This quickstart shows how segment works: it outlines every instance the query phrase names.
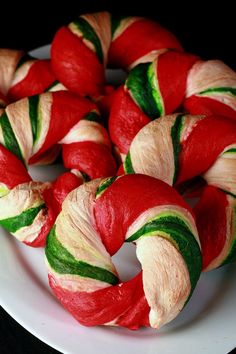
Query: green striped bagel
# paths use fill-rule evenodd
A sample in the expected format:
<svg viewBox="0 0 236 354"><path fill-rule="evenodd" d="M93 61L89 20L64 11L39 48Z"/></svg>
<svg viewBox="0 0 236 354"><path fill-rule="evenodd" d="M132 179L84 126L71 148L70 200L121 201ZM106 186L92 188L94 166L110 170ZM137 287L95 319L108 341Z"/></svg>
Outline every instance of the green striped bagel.
<svg viewBox="0 0 236 354"><path fill-rule="evenodd" d="M128 175L124 176L93 180L72 191L66 198L62 206L62 210L49 234L45 251L50 285L55 295L59 300L80 323L87 326L102 325L122 326L135 330L141 326L150 326L154 328L159 328L174 319L182 309L190 297L197 283L201 270L201 254L196 226L191 210L175 190L163 182L151 177L143 175ZM120 279L111 257L119 250L124 242L134 242L136 246L136 254L142 269L133 279L124 282Z"/></svg>
<svg viewBox="0 0 236 354"><path fill-rule="evenodd" d="M0 225L2 226L19 240L31 246L44 246L46 236L52 226L56 216L60 210L62 202L68 192L79 185L85 180L112 175L116 173L116 164L111 151L111 147L108 135L105 129L101 124L101 119L95 104L88 100L65 91L45 93L20 100L7 106L5 110L1 109L0 124ZM33 182L26 169L28 164L46 164L52 162L58 154L61 145L64 165L70 171L59 177L57 181L50 183Z"/></svg>
<svg viewBox="0 0 236 354"><path fill-rule="evenodd" d="M76 170L85 174L92 178L103 176L107 176L115 172L115 163L111 153L111 147L107 132L101 124L101 119L96 106L91 102L68 92L60 92L46 93L25 98L9 105L6 108L2 113L0 119L0 143L19 158L25 164L43 164L50 163L54 160L62 146L63 158L65 167ZM89 162L89 150L94 152L90 154L92 161ZM103 163L97 163L103 155ZM97 166L90 166L96 161Z"/></svg>
<svg viewBox="0 0 236 354"><path fill-rule="evenodd" d="M194 209L196 215L203 256L203 270L209 270L229 262L236 260L236 232L235 223L236 187L236 121L220 116L213 115L209 116L196 116L181 114L176 114L162 117L150 123L140 130L132 142L123 166L126 174L141 173L161 179L170 185L174 185L177 189L182 190L192 181L200 176L205 182L200 191L200 199Z"/></svg>

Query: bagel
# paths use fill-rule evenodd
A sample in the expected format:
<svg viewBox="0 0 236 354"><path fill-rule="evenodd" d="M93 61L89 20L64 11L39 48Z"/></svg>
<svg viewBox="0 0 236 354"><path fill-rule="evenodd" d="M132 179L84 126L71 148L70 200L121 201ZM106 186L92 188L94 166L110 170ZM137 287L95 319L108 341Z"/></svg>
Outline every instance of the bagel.
<svg viewBox="0 0 236 354"><path fill-rule="evenodd" d="M176 187L198 176L202 177L205 181L206 185L194 210L197 220L197 225L202 248L203 264L203 270L213 269L236 259L235 244L235 211L236 189L236 121L222 116L197 116L180 114L165 116L151 122L141 129L132 142L124 164L125 173L141 173L158 178Z"/></svg>
<svg viewBox="0 0 236 354"><path fill-rule="evenodd" d="M45 251L49 275L49 283L54 293L59 300L81 324L88 326L103 325L123 326L135 330L141 326L150 326L154 328L158 328L175 318L187 302L195 287L201 271L201 254L197 231L192 211L177 192L165 183L149 176L141 175L127 175L105 179L96 179L81 186L69 193L62 206L62 210L49 234ZM141 263L142 271L129 281L123 283L119 276L111 258L120 248L124 242L135 242L137 257Z"/></svg>
<svg viewBox="0 0 236 354"><path fill-rule="evenodd" d="M9 105L3 111L0 118L0 205L0 224L20 240L32 246L42 246L54 220L51 214L55 217L60 210L61 203L68 191L76 187L85 180L112 175L116 173L116 164L111 152L110 142L105 129L99 122L100 117L95 104L84 98L79 97L66 91L47 93L22 99ZM29 164L42 164L51 163L57 154L59 145L61 145L64 166L73 172L63 176L63 182L59 179L54 187L49 183L33 182L27 171L25 166Z"/></svg>

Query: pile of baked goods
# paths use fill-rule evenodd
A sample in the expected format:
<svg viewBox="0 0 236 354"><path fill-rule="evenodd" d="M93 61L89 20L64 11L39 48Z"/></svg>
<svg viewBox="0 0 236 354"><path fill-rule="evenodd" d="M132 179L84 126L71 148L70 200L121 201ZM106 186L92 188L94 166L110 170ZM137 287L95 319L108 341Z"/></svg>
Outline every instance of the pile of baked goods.
<svg viewBox="0 0 236 354"><path fill-rule="evenodd" d="M105 12L83 15L57 31L52 42L50 59L37 59L21 51L0 49L0 225L20 241L32 247L44 247L50 287L63 306L82 324L87 326L102 325L120 326L135 330L142 326L158 328L174 319L189 300L202 271L207 271L236 260L236 73L219 60L204 61L196 55L186 53L174 35L153 20L137 17L117 17ZM122 282L111 258L122 246L124 242L134 242L141 270L133 279ZM33 181L28 172L27 166L51 164L56 161L60 155L67 171L52 182ZM124 69L128 77L120 87L114 87L105 81L105 67ZM184 198L194 197L198 200L193 208L188 205Z"/></svg>

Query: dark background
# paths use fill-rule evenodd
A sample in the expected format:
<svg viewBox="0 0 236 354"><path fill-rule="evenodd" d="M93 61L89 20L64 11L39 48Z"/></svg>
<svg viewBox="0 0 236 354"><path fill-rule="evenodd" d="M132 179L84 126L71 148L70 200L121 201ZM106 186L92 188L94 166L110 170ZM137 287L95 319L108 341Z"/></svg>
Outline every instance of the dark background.
<svg viewBox="0 0 236 354"><path fill-rule="evenodd" d="M29 4L21 1L17 4L9 2L3 5L1 0L0 13L0 48L5 47L29 50L45 44L50 43L57 28L71 21L79 14L104 10L108 10L117 14L138 15L150 17L156 20L175 33L187 51L196 53L204 59L220 59L236 70L236 54L235 43L236 25L235 12L226 1L221 3L205 1L189 1L188 5L179 1L175 3L166 1L144 0L139 4L135 1L98 1L67 1L54 2L49 0L45 3L38 1L33 1ZM31 335L15 322L4 310L0 309L0 354L57 353L44 344Z"/></svg>
<svg viewBox="0 0 236 354"><path fill-rule="evenodd" d="M204 58L220 58L236 70L235 30L236 22L234 9L230 6L229 1L221 2L218 6L217 2L203 1L189 1L188 4L180 1L172 2L165 0L146 0L138 2L137 1L120 0L114 1L97 0L73 1L67 0L54 2L49 0L46 2L32 0L29 4L19 0L19 4L13 4L8 0L3 3L8 1L9 5L3 5L1 0L0 13L0 47L7 47L18 48L28 50L51 42L54 34L58 27L71 21L79 14L104 10L108 10L120 14L137 15L146 16L155 19L175 33L182 43L186 50L196 53ZM48 7L50 3L51 8Z"/></svg>

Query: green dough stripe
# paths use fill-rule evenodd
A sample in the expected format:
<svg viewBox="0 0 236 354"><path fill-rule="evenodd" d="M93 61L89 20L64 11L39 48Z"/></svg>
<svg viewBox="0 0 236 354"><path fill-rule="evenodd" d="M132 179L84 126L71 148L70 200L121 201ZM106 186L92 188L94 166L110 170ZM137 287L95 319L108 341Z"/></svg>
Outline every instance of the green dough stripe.
<svg viewBox="0 0 236 354"><path fill-rule="evenodd" d="M118 177L119 176L115 176L107 179L100 185L99 186L97 189L96 194L96 198L97 198L112 184Z"/></svg>
<svg viewBox="0 0 236 354"><path fill-rule="evenodd" d="M223 154L232 153L236 153L236 148L232 148L230 149L225 151Z"/></svg>
<svg viewBox="0 0 236 354"><path fill-rule="evenodd" d="M23 163L24 161L21 150L14 133L7 115L5 111L0 118L0 122L2 129L3 133L4 141L6 148L19 158Z"/></svg>
<svg viewBox="0 0 236 354"><path fill-rule="evenodd" d="M89 177L90 176L85 173L86 172L79 171L81 174L83 178L83 181L86 182L90 181L92 179Z"/></svg>
<svg viewBox="0 0 236 354"><path fill-rule="evenodd" d="M44 91L44 92L48 92L49 91L54 87L59 84L61 83L57 80L56 80L51 84L49 84L51 85L47 87Z"/></svg>
<svg viewBox="0 0 236 354"><path fill-rule="evenodd" d="M121 23L122 20L128 17L129 16L119 16L111 15L111 27L112 37L113 37L116 31L119 27Z"/></svg>
<svg viewBox="0 0 236 354"><path fill-rule="evenodd" d="M92 27L84 18L80 17L80 18L73 22L76 26L83 34L84 38L91 42L94 45L97 56L100 62L103 63L103 53L101 44L100 40L98 36Z"/></svg>
<svg viewBox="0 0 236 354"><path fill-rule="evenodd" d="M87 114L84 118L85 120L92 121L96 122L101 123L101 116L96 112L91 112Z"/></svg>
<svg viewBox="0 0 236 354"><path fill-rule="evenodd" d="M161 102L160 92L158 92L154 84L154 78L155 74L153 64L151 63L143 63L145 64L140 64L133 68L130 72L128 77L126 81L126 86L135 101L145 114L152 119L160 117L164 111Z"/></svg>
<svg viewBox="0 0 236 354"><path fill-rule="evenodd" d="M221 188L219 188L221 191L228 195L229 195L235 199L236 197L236 195L231 192Z"/></svg>
<svg viewBox="0 0 236 354"><path fill-rule="evenodd" d="M78 275L82 277L95 279L113 285L117 284L119 281L117 276L105 269L88 264L85 262L76 260L59 241L56 236L56 229L55 224L49 234L47 238L47 242L45 252L48 261L50 265L57 273L62 274L71 274Z"/></svg>
<svg viewBox="0 0 236 354"><path fill-rule="evenodd" d="M20 229L27 226L31 225L38 214L45 206L45 204L41 204L41 205L37 207L31 208L23 212L19 215L12 217L6 219L0 220L0 225L5 228L8 232L14 233Z"/></svg>
<svg viewBox="0 0 236 354"><path fill-rule="evenodd" d="M31 126L33 138L33 142L34 144L37 138L38 119L38 109L39 99L39 95L35 95L28 98L29 108L29 115L31 123Z"/></svg>
<svg viewBox="0 0 236 354"><path fill-rule="evenodd" d="M199 93L201 95L213 93L213 94L216 93L229 93L233 95L234 96L236 96L236 88L228 87L221 87L217 88L211 88L204 90Z"/></svg>
<svg viewBox="0 0 236 354"><path fill-rule="evenodd" d="M152 89L152 94L155 100L157 107L158 107L159 115L160 116L164 115L164 109L161 94L160 92L155 85L156 74L155 69L155 67L152 62L149 67L148 72L147 71L149 81Z"/></svg>
<svg viewBox="0 0 236 354"><path fill-rule="evenodd" d="M180 141L181 137L181 133L183 126L183 115L178 115L176 118L175 122L172 127L171 130L171 136L174 154L174 161L175 169L173 179L173 184L175 183L177 178L179 167L179 156L181 148Z"/></svg>
<svg viewBox="0 0 236 354"><path fill-rule="evenodd" d="M125 159L124 164L124 169L127 174L135 174L135 172L132 165L131 156L130 152L129 151Z"/></svg>
<svg viewBox="0 0 236 354"><path fill-rule="evenodd" d="M157 233L162 232L170 236L170 237L162 235L157 237L163 237L170 241L172 241L174 245L179 251L184 259L188 269L190 278L192 292L195 287L200 275L202 267L202 262L201 251L197 242L194 236L189 228L185 223L185 222L178 217L173 215L169 215L161 216L147 223L135 233L126 240L126 242L130 242L135 241L142 236L149 236Z"/></svg>

